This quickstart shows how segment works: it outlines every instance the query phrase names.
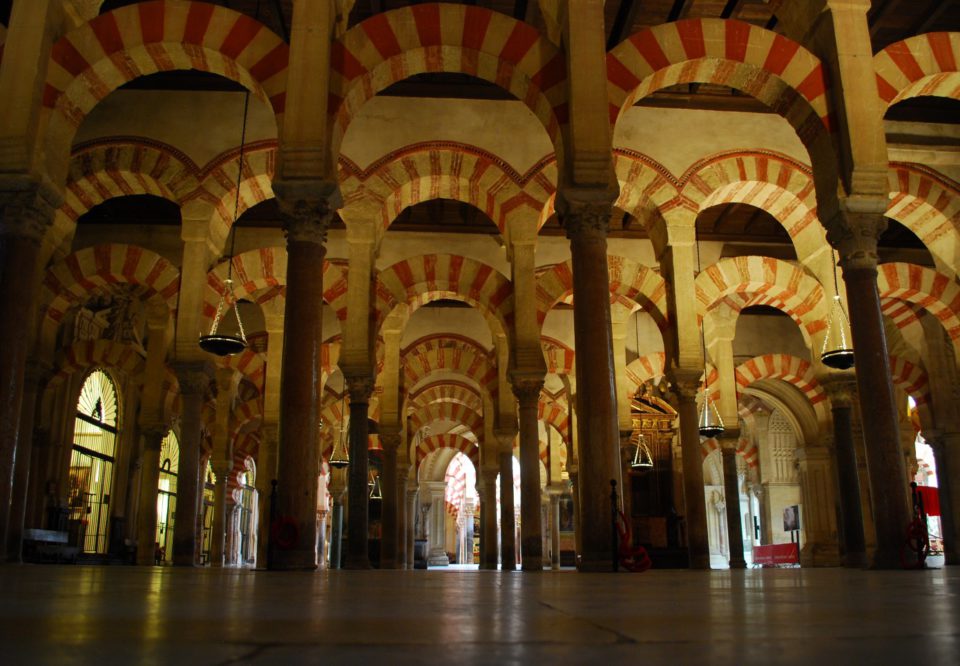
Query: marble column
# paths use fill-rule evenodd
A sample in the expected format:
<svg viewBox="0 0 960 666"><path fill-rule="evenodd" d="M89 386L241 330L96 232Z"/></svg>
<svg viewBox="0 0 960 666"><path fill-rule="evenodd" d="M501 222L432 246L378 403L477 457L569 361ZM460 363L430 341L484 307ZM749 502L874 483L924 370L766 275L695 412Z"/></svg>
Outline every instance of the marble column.
<svg viewBox="0 0 960 666"><path fill-rule="evenodd" d="M946 565L960 565L960 545L958 541L957 522L960 515L960 504L955 496L960 482L960 433L938 433L930 438L924 437L933 450L935 460L941 515L941 521Z"/></svg>
<svg viewBox="0 0 960 666"><path fill-rule="evenodd" d="M143 439L143 457L141 471L139 507L137 526L137 564L141 566L151 566L155 564L157 519L157 501L159 484L162 442L168 431L166 426L158 425L144 427L141 431Z"/></svg>
<svg viewBox="0 0 960 666"><path fill-rule="evenodd" d="M804 542L801 547L800 558L801 565L805 567L834 567L840 565L840 558L835 520L834 480L835 475L831 467L831 456L828 448L815 442L809 442L804 446L797 448L796 454L799 465L799 472L804 513Z"/></svg>
<svg viewBox="0 0 960 666"><path fill-rule="evenodd" d="M397 454L401 439L400 432L390 433L380 432L380 442L383 449L383 470L381 476L382 507L381 518L381 540L380 569L398 569L398 555L399 551L398 538L398 519L400 499L398 492Z"/></svg>
<svg viewBox="0 0 960 666"><path fill-rule="evenodd" d="M449 566L449 559L445 547L446 526L445 487L445 482L429 482L425 484L429 497L427 520L429 527L428 541L429 545L428 556L428 566Z"/></svg>
<svg viewBox="0 0 960 666"><path fill-rule="evenodd" d="M26 366L21 424L20 431L24 434L19 439L17 456L15 466L14 483L7 540L7 562L20 562L22 554L22 540L30 497L31 471L34 466L34 444L35 437L34 426L38 405L38 399L41 387L46 383L52 368L48 362L31 359Z"/></svg>
<svg viewBox="0 0 960 666"><path fill-rule="evenodd" d="M543 560L539 442L538 417L539 396L543 386L543 377L513 377L512 388L518 402L519 439L521 482L521 566L524 571L543 571Z"/></svg>
<svg viewBox="0 0 960 666"><path fill-rule="evenodd" d="M501 567L504 571L516 569L516 531L514 497L513 462L512 444L513 438L513 433L498 437L500 445L499 457L500 471L500 521Z"/></svg>
<svg viewBox="0 0 960 666"><path fill-rule="evenodd" d="M177 502L176 519L174 527L173 564L179 566L196 566L198 559L197 525L200 515L200 504L202 500L202 476L200 465L202 426L201 413L210 385L210 378L204 363L179 364L176 368L181 396L180 455L177 488Z"/></svg>
<svg viewBox="0 0 960 666"><path fill-rule="evenodd" d="M821 382L830 398L833 426L833 436L840 517L841 560L843 567L862 568L867 566L860 484L857 459L853 438L851 408L856 389L854 376L836 375L823 378Z"/></svg>
<svg viewBox="0 0 960 666"><path fill-rule="evenodd" d="M607 268L607 234L612 205L598 191L582 192L568 191L557 197L557 212L570 242L573 278L575 347L576 351L578 441L582 443L579 460L581 553L578 567L582 571L610 571L612 533L609 493L610 481L619 477L619 440L611 325L609 279Z"/></svg>
<svg viewBox="0 0 960 666"><path fill-rule="evenodd" d="M481 554L480 569L496 570L498 561L497 507L496 489L497 491L497 469L483 469L480 473L481 489Z"/></svg>
<svg viewBox="0 0 960 666"><path fill-rule="evenodd" d="M415 566L415 545L416 539L415 528L417 523L418 509L418 488L415 475L411 475L408 480L405 491L406 505L406 511L408 518L406 529L406 560L408 569L413 569Z"/></svg>
<svg viewBox="0 0 960 666"><path fill-rule="evenodd" d="M369 514L368 451L369 427L368 420L369 400L374 388L374 383L371 377L346 377L348 390L350 394L350 419L349 424L350 464L348 468L348 503L347 548L345 569L367 569L371 567L369 556Z"/></svg>
<svg viewBox="0 0 960 666"><path fill-rule="evenodd" d="M736 450L738 439L733 431L728 430L719 441L721 448L727 527L729 547L729 564L731 569L742 569L747 567L744 557L742 520L740 509L739 479L736 460Z"/></svg>
<svg viewBox="0 0 960 666"><path fill-rule="evenodd" d="M408 562L407 555L407 541L410 535L408 531L408 523L411 518L408 511L408 504L406 500L406 491L409 474L409 466L405 463L398 463L395 493L395 500L397 507L397 524L396 528L397 536L396 569L412 568L412 562Z"/></svg>
<svg viewBox="0 0 960 666"><path fill-rule="evenodd" d="M317 480L320 468L318 395L321 388L320 376L322 333L323 283L326 231L335 213L335 201L316 193L311 186L306 193L289 183L275 182L274 186L283 213L287 244L287 280L285 300L279 430L280 436L278 455L277 518L291 521L296 527L296 542L288 548L276 548L270 567L280 570L311 570L317 567Z"/></svg>
<svg viewBox="0 0 960 666"><path fill-rule="evenodd" d="M39 285L38 266L43 238L53 219L58 197L54 192L33 183L0 181L0 318L9 328L0 349L0 546L0 563L6 558L11 518L11 506L18 446L21 442L27 442L32 435L21 428L23 410L25 365L29 345L33 337L31 324Z"/></svg>
<svg viewBox="0 0 960 666"><path fill-rule="evenodd" d="M271 505L272 483L276 478L276 457L279 434L278 425L274 423L266 423L261 426L261 438L259 447L256 483L258 500L257 561L257 567L261 569L267 568L270 557L269 553L271 533Z"/></svg>
<svg viewBox="0 0 960 666"><path fill-rule="evenodd" d="M346 481L347 471L342 469L332 469L329 489L332 497L331 524L330 569L341 569L343 549L342 545L343 529L344 499L346 488Z"/></svg>
<svg viewBox="0 0 960 666"><path fill-rule="evenodd" d="M551 551L550 564L552 570L560 570L560 499L561 493L556 490L552 490L549 495L550 507L550 515Z"/></svg>
<svg viewBox="0 0 960 666"><path fill-rule="evenodd" d="M215 568L223 567L226 562L227 532L227 513L228 509L227 496L227 480L232 467L232 460L212 459L211 463L215 477L213 511L213 517L210 534L210 565Z"/></svg>
<svg viewBox="0 0 960 666"><path fill-rule="evenodd" d="M877 240L887 225L882 210L858 212L850 210L856 202L847 202L846 225L842 231L830 230L831 241L840 252L856 360L856 373L861 414L870 416L862 419L877 544L871 564L871 568L900 569L900 551L910 519L905 468L899 436L899 426L877 283ZM886 198L875 204L886 206Z"/></svg>
<svg viewBox="0 0 960 666"><path fill-rule="evenodd" d="M700 370L675 370L671 379L678 398L678 415L680 435L686 530L690 569L710 569L710 560L706 505L704 492L703 463L698 425L698 415L696 399L700 383Z"/></svg>

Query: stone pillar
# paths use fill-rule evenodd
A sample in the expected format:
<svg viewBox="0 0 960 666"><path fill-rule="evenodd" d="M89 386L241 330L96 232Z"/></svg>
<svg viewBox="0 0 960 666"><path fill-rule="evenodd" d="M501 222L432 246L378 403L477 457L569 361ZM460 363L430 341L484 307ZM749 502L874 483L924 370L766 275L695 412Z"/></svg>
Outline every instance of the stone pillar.
<svg viewBox="0 0 960 666"><path fill-rule="evenodd" d="M406 560L408 569L413 569L415 566L415 542L416 540L415 529L417 523L418 509L418 488L415 475L409 477L405 491L406 503L406 511L408 518L406 529Z"/></svg>
<svg viewBox="0 0 960 666"><path fill-rule="evenodd" d="M831 456L828 447L807 443L805 447L798 447L799 472L804 511L804 529L805 539L800 554L801 565L807 567L834 567L840 565L840 559L835 521L833 482L835 477L831 465Z"/></svg>
<svg viewBox="0 0 960 666"><path fill-rule="evenodd" d="M330 491L333 504L331 517L330 569L340 569L342 560L342 542L343 530L344 496L346 488L346 482L347 470L331 469Z"/></svg>
<svg viewBox="0 0 960 666"><path fill-rule="evenodd" d="M396 530L397 534L396 569L412 568L412 563L407 561L407 540L411 536L408 532L408 524L411 519L406 500L406 491L409 475L409 466L405 463L398 463L397 472L396 486L394 495L398 513Z"/></svg>
<svg viewBox="0 0 960 666"><path fill-rule="evenodd" d="M428 554L428 566L449 566L449 560L445 548L446 516L444 499L445 489L445 482L429 482L425 484L429 496L429 502L424 504L429 507L426 520L429 526L428 541L429 545Z"/></svg>
<svg viewBox="0 0 960 666"><path fill-rule="evenodd" d="M270 557L269 553L271 534L271 507L272 481L276 480L276 458L279 434L278 424L274 423L265 423L260 426L261 438L259 447L257 473L255 482L257 490L258 506L257 568L267 568Z"/></svg>
<svg viewBox="0 0 960 666"><path fill-rule="evenodd" d="M42 240L53 219L57 198L54 193L32 183L13 183L1 182L0 187L0 319L10 327L0 351L0 544L6 545L10 530L11 505L18 444L21 440L26 442L33 434L21 431L26 356L32 336L31 324L39 285L38 268ZM7 547L0 547L0 561L7 556Z"/></svg>
<svg viewBox="0 0 960 666"><path fill-rule="evenodd" d="M348 543L345 564L346 569L367 569L371 567L368 549L369 533L368 441L369 437L368 414L369 402L374 386L372 377L346 377L347 385L350 395L350 419L349 423L350 463L348 470Z"/></svg>
<svg viewBox="0 0 960 666"><path fill-rule="evenodd" d="M581 444L579 461L580 503L580 525L582 549L579 564L580 571L608 571L610 565L612 532L609 495L610 481L619 477L619 441L611 326L609 278L607 268L607 233L611 211L609 200L603 200L597 191L597 201L574 201L575 193L569 191L556 198L560 220L570 241L573 276L575 346L576 350L578 440Z"/></svg>
<svg viewBox="0 0 960 666"><path fill-rule="evenodd" d="M397 563L399 550L398 541L398 519L400 499L398 492L397 453L401 440L400 432L390 433L380 432L380 442L383 449L383 471L381 475L382 508L381 519L382 534L381 539L380 569L394 569L399 568Z"/></svg>
<svg viewBox="0 0 960 666"><path fill-rule="evenodd" d="M181 411L180 454L177 489L177 511L174 529L173 564L179 566L195 566L197 562L197 525L202 494L200 461L202 428L201 411L209 389L210 377L205 370L207 364L199 363L180 364L176 367L179 383L182 407Z"/></svg>
<svg viewBox="0 0 960 666"><path fill-rule="evenodd" d="M698 426L698 415L696 399L699 387L700 375L699 370L675 370L671 379L678 398L678 415L680 435L686 527L690 569L710 569L710 561L706 506L704 494L703 464Z"/></svg>
<svg viewBox="0 0 960 666"><path fill-rule="evenodd" d="M744 557L742 519L740 511L739 490L739 480L736 459L736 450L738 439L736 432L728 430L719 441L721 448L723 471L727 529L730 555L729 562L731 569L742 569L747 567Z"/></svg>
<svg viewBox="0 0 960 666"><path fill-rule="evenodd" d="M226 558L227 510L227 479L232 467L232 461L221 459L212 459L211 463L215 477L213 512L213 519L211 528L210 555L210 563L212 567L217 568L224 566Z"/></svg>
<svg viewBox="0 0 960 666"><path fill-rule="evenodd" d="M516 546L515 537L516 531L514 501L513 461L512 447L513 433L498 435L500 447L499 455L500 471L500 506L501 550L500 557L502 570L516 570Z"/></svg>
<svg viewBox="0 0 960 666"><path fill-rule="evenodd" d="M498 561L497 507L496 486L498 473L496 469L482 469L480 474L481 484L481 554L480 569L496 570Z"/></svg>
<svg viewBox="0 0 960 666"><path fill-rule="evenodd" d="M22 539L30 496L31 470L33 466L34 430L34 421L38 406L38 396L50 373L51 367L48 362L31 359L26 365L22 414L20 430L23 434L19 439L17 456L15 466L14 483L7 540L7 562L20 562L22 553Z"/></svg>
<svg viewBox="0 0 960 666"><path fill-rule="evenodd" d="M941 515L941 519L946 565L960 565L960 544L958 540L957 523L960 516L960 503L957 499L957 490L960 483L960 433L945 433L939 436L923 437L934 451Z"/></svg>
<svg viewBox="0 0 960 666"><path fill-rule="evenodd" d="M163 439L169 430L164 426L148 426L141 429L144 444L141 472L137 538L137 564L141 566L151 566L155 564L157 519L157 502L160 471L160 458Z"/></svg>
<svg viewBox="0 0 960 666"><path fill-rule="evenodd" d="M862 568L867 566L860 484L856 451L853 438L851 408L856 388L853 376L837 375L824 378L821 381L830 399L833 422L833 436L836 466L836 485L838 492L840 515L841 562L844 567Z"/></svg>
<svg viewBox="0 0 960 666"><path fill-rule="evenodd" d="M287 549L277 549L270 563L273 568L283 570L315 569L317 565L317 479L319 472L319 416L317 396L320 386L324 258L327 229L334 214L334 201L315 192L313 187L299 188L288 183L274 182L283 213L287 242L287 279L284 320L284 351L282 363L280 418L280 437L278 457L277 517L292 521L296 526L296 543Z"/></svg>
<svg viewBox="0 0 960 666"><path fill-rule="evenodd" d="M543 386L543 376L534 378L528 377L512 377L512 389L518 400L519 437L521 480L521 561L523 571L543 571L543 559L541 509L541 500L538 416L539 397Z"/></svg>
<svg viewBox="0 0 960 666"><path fill-rule="evenodd" d="M887 224L883 215L887 201L866 200L863 212L853 211L858 202L848 200L844 228L830 231L831 241L840 252L856 360L856 373L861 413L870 417L862 419L877 544L871 568L900 569L900 550L910 518L904 462L899 437L899 426L877 283L877 240Z"/></svg>
<svg viewBox="0 0 960 666"><path fill-rule="evenodd" d="M561 492L554 490L549 493L550 507L551 555L550 562L552 570L560 570L560 505L559 503Z"/></svg>

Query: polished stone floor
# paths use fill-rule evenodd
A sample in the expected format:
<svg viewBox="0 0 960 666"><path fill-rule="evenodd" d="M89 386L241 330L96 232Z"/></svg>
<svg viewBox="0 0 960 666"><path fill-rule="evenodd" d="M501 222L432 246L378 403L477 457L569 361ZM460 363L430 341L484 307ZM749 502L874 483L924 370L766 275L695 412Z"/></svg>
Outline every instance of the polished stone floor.
<svg viewBox="0 0 960 666"><path fill-rule="evenodd" d="M708 572L652 571L643 574L511 573L464 571L395 571L291 573L69 566L9 565L0 567L0 664L286 664L311 663L389 666L396 664L786 664L960 664L960 567L928 571L886 572L793 569Z"/></svg>

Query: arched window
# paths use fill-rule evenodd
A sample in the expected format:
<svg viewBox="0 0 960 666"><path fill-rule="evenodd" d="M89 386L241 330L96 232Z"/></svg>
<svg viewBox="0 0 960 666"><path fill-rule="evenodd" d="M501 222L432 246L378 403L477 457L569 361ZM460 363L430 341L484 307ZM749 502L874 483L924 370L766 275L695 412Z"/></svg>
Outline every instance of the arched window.
<svg viewBox="0 0 960 666"><path fill-rule="evenodd" d="M167 561L168 557L172 555L172 550L177 491L177 479L179 463L179 444L175 433L171 430L164 439L161 445L160 468L157 505L157 527L156 542L159 546L158 558L161 563Z"/></svg>
<svg viewBox="0 0 960 666"><path fill-rule="evenodd" d="M101 369L96 369L87 376L80 393L75 421L69 480L70 533L73 538L84 553L107 553L110 502L118 427L118 404L116 388L108 374Z"/></svg>

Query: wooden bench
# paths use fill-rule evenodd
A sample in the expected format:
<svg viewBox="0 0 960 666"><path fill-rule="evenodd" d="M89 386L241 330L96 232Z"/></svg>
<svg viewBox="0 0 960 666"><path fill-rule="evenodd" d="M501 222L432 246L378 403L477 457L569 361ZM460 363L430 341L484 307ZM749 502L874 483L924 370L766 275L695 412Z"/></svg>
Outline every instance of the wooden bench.
<svg viewBox="0 0 960 666"><path fill-rule="evenodd" d="M64 531L33 529L25 529L23 543L23 561L37 562L75 563L79 552L78 547L69 545L68 533Z"/></svg>
<svg viewBox="0 0 960 666"><path fill-rule="evenodd" d="M753 547L753 561L754 565L772 566L784 565L799 564L799 557L798 544L794 543L787 543L783 544L776 544L756 546Z"/></svg>

